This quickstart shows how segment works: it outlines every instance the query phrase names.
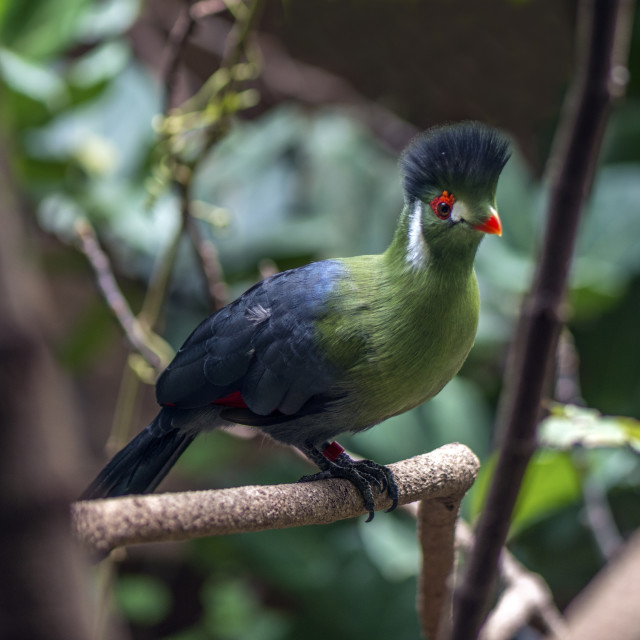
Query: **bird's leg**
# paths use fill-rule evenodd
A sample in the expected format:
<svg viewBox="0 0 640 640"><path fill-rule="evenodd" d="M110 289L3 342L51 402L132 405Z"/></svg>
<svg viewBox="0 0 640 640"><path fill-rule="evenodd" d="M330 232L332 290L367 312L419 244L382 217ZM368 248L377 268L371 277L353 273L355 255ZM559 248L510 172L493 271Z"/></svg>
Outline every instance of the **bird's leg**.
<svg viewBox="0 0 640 640"><path fill-rule="evenodd" d="M386 491L393 503L388 511L395 509L398 504L398 486L390 469L371 460L353 460L337 442L323 443L320 448L307 441L304 446L298 447L322 470L318 473L302 477L298 482L306 482L331 478L342 478L351 481L356 487L363 497L365 509L370 513L367 522L373 520L375 505L372 488L376 486L380 492Z"/></svg>

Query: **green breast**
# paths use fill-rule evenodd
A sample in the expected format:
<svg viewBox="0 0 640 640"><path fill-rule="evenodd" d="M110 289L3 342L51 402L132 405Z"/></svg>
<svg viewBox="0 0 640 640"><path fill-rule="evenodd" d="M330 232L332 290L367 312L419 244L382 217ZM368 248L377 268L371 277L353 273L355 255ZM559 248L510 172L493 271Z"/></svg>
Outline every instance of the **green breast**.
<svg viewBox="0 0 640 640"><path fill-rule="evenodd" d="M341 283L333 298L331 312L319 325L320 339L331 360L346 372L343 386L347 389L346 412L357 422L356 429L371 425L421 404L435 395L459 370L473 344L478 323L479 301L477 281L472 268L465 273L438 270L434 268L397 272L386 263L383 256L366 256L345 260L351 275Z"/></svg>

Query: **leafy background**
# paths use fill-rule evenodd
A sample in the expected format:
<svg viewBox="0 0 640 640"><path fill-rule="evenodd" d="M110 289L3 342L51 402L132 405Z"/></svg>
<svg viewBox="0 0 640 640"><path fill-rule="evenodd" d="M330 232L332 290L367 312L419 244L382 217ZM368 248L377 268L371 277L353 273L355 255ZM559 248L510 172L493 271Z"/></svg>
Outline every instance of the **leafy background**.
<svg viewBox="0 0 640 640"><path fill-rule="evenodd" d="M0 128L14 180L37 227L36 250L47 272L59 322L53 329L58 360L73 382L86 431L77 435L87 443L86 481L104 460L103 444L110 430L127 356L121 333L95 289L92 272L77 248L75 222L87 218L96 229L133 309L138 309L159 257L168 248L180 224L178 195L156 182L157 135L153 125L164 104L156 69L141 52L139 30L150 12L157 20L166 4L131 0L0 1ZM96 570L96 601L106 583L111 616L102 637L121 637L126 627L134 638L283 640L297 638L414 638L419 635L414 605L419 558L413 518L402 512L377 516L371 524L352 521L321 527L258 533L131 549L116 566ZM352 109L328 100L313 106L267 94L260 105L236 120L230 134L201 162L192 187L201 230L217 247L232 298L270 269L286 269L323 257L383 251L391 236L402 200L397 171L397 146ZM468 105L463 108L441 73L425 71L428 108L420 114L408 91L382 93L370 77L310 39L307 43L292 26L305 10L283 3L282 14L267 13L264 25L302 59L344 75L365 97L420 127L443 118L438 108L456 117L480 117L504 126L514 135L514 154L499 184L498 201L505 229L503 238L484 241L476 263L484 302L477 344L462 372L435 400L344 444L385 464L456 440L468 444L484 461L481 477L464 504L463 515L472 521L479 511L492 469L493 425L506 352L521 299L530 282L542 228L547 189L540 173L569 73L571 49L559 37L553 83L530 96L539 119L527 129L527 113L478 112ZM569 330L579 357L578 377L581 401L603 414L640 419L640 253L636 247L640 231L640 86L634 74L640 67L635 26L628 98L613 114L598 177L581 233L571 281ZM559 606L565 606L605 562L585 514L585 490L596 487L623 538L640 525L640 473L637 422L557 407L543 428L544 445L530 467L513 525L510 548L525 565L548 580ZM290 482L309 470L300 459L261 438L242 440L223 432L204 435L187 451L164 486L168 489ZM189 246L182 245L163 322L163 336L176 348L208 310L201 278ZM574 19L569 2L543 9L540 2L488 2L487 13L503 11L502 20L523 21L522 12L545 14L572 34ZM368 7L348 2L343 13L330 2L306 3L335 13L337 48L342 26L356 10L374 20L393 11L384 1ZM145 388L135 413L134 432L153 415L152 389ZM471 52L486 36L481 23L468 26ZM500 87L517 105L524 102L522 86ZM394 9L407 24L412 2ZM448 8L436 1L429 10L437 17ZM459 15L472 11L468 3L457 3ZM436 71L447 63L426 57ZM443 50L434 34L431 53Z"/></svg>

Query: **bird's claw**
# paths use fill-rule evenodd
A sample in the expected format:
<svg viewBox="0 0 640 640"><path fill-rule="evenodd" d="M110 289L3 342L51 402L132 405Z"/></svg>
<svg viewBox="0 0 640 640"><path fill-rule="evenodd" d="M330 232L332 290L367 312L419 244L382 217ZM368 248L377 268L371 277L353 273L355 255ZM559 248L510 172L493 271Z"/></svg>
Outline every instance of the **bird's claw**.
<svg viewBox="0 0 640 640"><path fill-rule="evenodd" d="M334 478L347 479L357 488L363 498L365 510L369 513L366 522L370 522L374 517L375 507L375 502L372 489L375 486L381 494L386 490L388 495L392 502L391 507L386 511L393 511L398 505L398 488L392 471L386 467L370 460L354 460L345 453L343 453L325 469L318 473L302 477L298 482L306 482Z"/></svg>
<svg viewBox="0 0 640 640"><path fill-rule="evenodd" d="M304 476L300 478L297 482L302 483L310 482L322 480L332 477L330 473L327 470Z"/></svg>

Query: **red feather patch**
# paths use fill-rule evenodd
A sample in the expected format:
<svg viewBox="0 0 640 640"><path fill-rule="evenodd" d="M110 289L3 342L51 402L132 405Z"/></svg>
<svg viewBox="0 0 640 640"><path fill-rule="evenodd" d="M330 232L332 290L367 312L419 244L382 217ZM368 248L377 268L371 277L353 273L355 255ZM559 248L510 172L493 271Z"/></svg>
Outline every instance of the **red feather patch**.
<svg viewBox="0 0 640 640"><path fill-rule="evenodd" d="M238 390L224 397L212 402L212 404L235 408L248 408L247 404Z"/></svg>

